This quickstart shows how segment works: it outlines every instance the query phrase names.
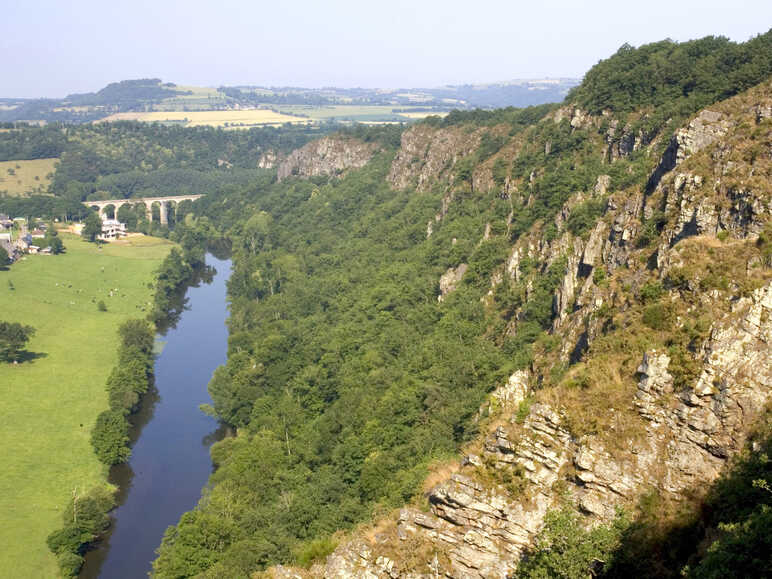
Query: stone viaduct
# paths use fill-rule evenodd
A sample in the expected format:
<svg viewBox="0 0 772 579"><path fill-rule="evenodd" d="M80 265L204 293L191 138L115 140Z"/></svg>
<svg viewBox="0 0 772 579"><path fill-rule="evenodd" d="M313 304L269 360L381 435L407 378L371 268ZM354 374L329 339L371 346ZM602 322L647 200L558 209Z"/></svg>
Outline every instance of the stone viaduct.
<svg viewBox="0 0 772 579"><path fill-rule="evenodd" d="M83 204L91 208L97 208L100 218L104 221L106 218L106 210L108 206L113 206L116 218L118 209L125 204L136 204L143 203L146 208L146 213L148 221L152 222L152 208L154 203L159 203L160 213L160 223L164 225L168 223L168 203L174 203L175 205L182 201L188 200L193 201L202 197L204 195L178 195L180 196L158 197L132 198L110 200L88 201L84 201Z"/></svg>

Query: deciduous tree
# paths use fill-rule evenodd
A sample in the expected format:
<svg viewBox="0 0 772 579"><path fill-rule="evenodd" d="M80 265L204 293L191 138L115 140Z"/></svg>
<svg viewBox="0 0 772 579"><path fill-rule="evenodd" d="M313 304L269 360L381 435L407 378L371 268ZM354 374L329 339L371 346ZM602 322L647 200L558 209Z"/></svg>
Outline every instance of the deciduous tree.
<svg viewBox="0 0 772 579"><path fill-rule="evenodd" d="M84 227L81 234L83 238L90 242L94 242L99 234L100 236L102 229L102 222L98 214L92 212L85 218Z"/></svg>
<svg viewBox="0 0 772 579"><path fill-rule="evenodd" d="M7 362L17 362L20 353L27 342L36 331L33 327L21 324L17 322L10 322L0 321L0 360Z"/></svg>

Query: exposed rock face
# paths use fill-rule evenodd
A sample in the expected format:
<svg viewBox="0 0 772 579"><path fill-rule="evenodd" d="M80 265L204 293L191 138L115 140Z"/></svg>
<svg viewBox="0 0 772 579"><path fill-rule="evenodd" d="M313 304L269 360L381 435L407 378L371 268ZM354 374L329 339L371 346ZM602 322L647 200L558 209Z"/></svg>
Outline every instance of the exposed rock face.
<svg viewBox="0 0 772 579"><path fill-rule="evenodd" d="M644 141L644 136L641 131L637 135L632 132L631 126L627 123L620 131L618 120L612 120L605 135L606 146L603 157L612 162L620 158L628 156L634 151L638 150Z"/></svg>
<svg viewBox="0 0 772 579"><path fill-rule="evenodd" d="M469 134L463 127L451 127L438 130L426 125L417 125L405 131L402 135L400 148L394 160L387 179L392 186L399 189L414 185L418 191L427 191L442 178L450 178L453 168L458 160L469 154L480 145L480 130Z"/></svg>
<svg viewBox="0 0 772 579"><path fill-rule="evenodd" d="M687 127L677 131L674 138L676 145L676 165L687 157L707 147L726 134L731 124L722 113L704 109Z"/></svg>
<svg viewBox="0 0 772 579"><path fill-rule="evenodd" d="M266 150L260 157L257 164L258 168L266 169L270 169L276 166L279 160L279 158L276 152L272 150Z"/></svg>
<svg viewBox="0 0 772 579"><path fill-rule="evenodd" d="M391 573L395 563L388 558L375 556L372 549L362 540L346 545L344 550L336 551L335 555L329 557L322 574L326 578L344 579L352 577L358 577L364 579L374 579L384 577L398 577L397 573Z"/></svg>
<svg viewBox="0 0 772 579"><path fill-rule="evenodd" d="M464 263L455 268L449 268L440 278L439 282L440 294L438 297L438 301L442 302L447 295L456 289L468 267L468 265Z"/></svg>
<svg viewBox="0 0 772 579"><path fill-rule="evenodd" d="M278 179L281 180L294 175L300 176L339 175L350 169L360 168L367 164L377 150L377 145L363 142L353 138L335 137L324 137L318 140L313 141L294 151L278 167Z"/></svg>
<svg viewBox="0 0 772 579"><path fill-rule="evenodd" d="M664 174L672 170L685 159L691 155L704 149L726 134L731 124L722 113L704 109L696 118L689 123L687 127L678 130L672 139L659 165L652 175L646 189L650 191L656 187Z"/></svg>
<svg viewBox="0 0 772 579"><path fill-rule="evenodd" d="M525 370L519 370L510 375L505 385L495 390L491 396L502 408L517 409L518 405L525 400L529 392L529 388L528 384L529 376Z"/></svg>

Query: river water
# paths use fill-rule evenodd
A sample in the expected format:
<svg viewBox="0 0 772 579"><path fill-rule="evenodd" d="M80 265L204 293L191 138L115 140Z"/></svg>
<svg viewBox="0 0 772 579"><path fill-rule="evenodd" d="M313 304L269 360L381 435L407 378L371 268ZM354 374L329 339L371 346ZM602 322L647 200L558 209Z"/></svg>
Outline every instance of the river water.
<svg viewBox="0 0 772 579"><path fill-rule="evenodd" d="M112 513L113 521L109 534L88 554L80 575L81 579L113 579L146 577L167 526L177 523L181 515L195 506L212 470L208 447L227 434L217 421L199 411L199 404L211 403L207 390L207 385L215 368L226 361L227 327L226 282L230 275L231 263L208 254L205 261L217 271L208 283L203 281L186 291L187 306L175 326L156 338L166 342L155 363L155 388L145 396L140 411L133 417L135 438L129 463L111 469L110 481L120 486L119 505Z"/></svg>

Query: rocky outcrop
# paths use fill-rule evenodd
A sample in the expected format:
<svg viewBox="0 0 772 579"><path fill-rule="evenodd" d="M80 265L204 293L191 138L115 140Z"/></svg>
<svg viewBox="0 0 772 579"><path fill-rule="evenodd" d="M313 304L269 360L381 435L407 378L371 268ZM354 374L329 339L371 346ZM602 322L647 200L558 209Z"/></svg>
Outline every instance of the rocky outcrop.
<svg viewBox="0 0 772 579"><path fill-rule="evenodd" d="M539 531L548 510L556 505L555 485L561 484L563 496L572 496L578 507L591 518L607 521L614 517L617 506L631 506L640 494L653 488L674 496L694 487L707 485L718 476L729 458L742 447L746 430L766 403L772 400L772 363L768 351L772 338L772 282L737 302L732 313L715 325L700 355L705 365L696 383L679 392L674 390L666 352L646 351L638 369L638 388L632 403L647 435L626 442L626 448L610 447L605 439L596 435L575 438L565 425L561 412L547 404L534 403L521 426L513 416L509 424L497 427L485 441L481 455L467 455L463 470L429 491L430 513L407 508L399 512L396 541L422 539L443 555L432 563L448 577L506 578L512 574L521 555ZM428 560L424 569L406 568L402 562L380 554L384 546L353 543L330 556L324 577L431 577ZM516 373L496 396L505 400L523 400L527 374Z"/></svg>
<svg viewBox="0 0 772 579"><path fill-rule="evenodd" d="M258 160L257 164L258 168L265 169L271 169L275 167L279 161L279 155L273 150L267 150L262 154Z"/></svg>
<svg viewBox="0 0 772 579"><path fill-rule="evenodd" d="M678 130L673 137L658 166L650 178L647 187L647 191L653 191L663 176L674 168L689 156L704 149L726 134L731 127L731 123L722 113L704 109L698 116L689 123L687 127Z"/></svg>
<svg viewBox="0 0 772 579"><path fill-rule="evenodd" d="M453 127L438 129L425 125L417 125L403 132L401 139L401 145L393 162L387 179L392 186L398 189L415 186L418 192L427 191L439 181L446 178L452 180L452 171L457 161L468 155L479 146L481 135L479 130L471 133L463 127Z"/></svg>
<svg viewBox="0 0 772 579"><path fill-rule="evenodd" d="M440 278L439 283L440 295L438 295L438 301L442 302L448 294L455 290L457 286L460 282L464 274L468 268L467 264L463 263L455 268L449 268Z"/></svg>
<svg viewBox="0 0 772 579"><path fill-rule="evenodd" d="M680 392L674 392L668 369L669 359L665 354L649 353L640 370L642 375L635 403L639 412L647 421L647 438L658 441L664 448L660 455L662 490L677 494L696 484L715 479L729 458L743 446L745 431L772 396L772 364L769 353L769 345L772 338L772 283L736 303L728 319L714 326L709 339L700 352L702 370L696 382Z"/></svg>
<svg viewBox="0 0 772 579"><path fill-rule="evenodd" d="M630 124L626 124L620 129L618 119L612 119L604 136L606 145L604 149L603 156L608 162L612 162L624 157L628 156L633 152L638 150L649 141L647 137L641 129L636 133L633 132Z"/></svg>
<svg viewBox="0 0 772 579"><path fill-rule="evenodd" d="M313 141L292 152L278 167L278 179L281 180L291 176L301 176L305 177L325 175L338 176L350 169L361 168L371 159L377 150L377 145L350 138L332 136Z"/></svg>
<svg viewBox="0 0 772 579"><path fill-rule="evenodd" d="M498 406L503 409L516 410L529 394L529 373L523 369L512 373L504 385L496 389L491 395L491 399L495 401Z"/></svg>

